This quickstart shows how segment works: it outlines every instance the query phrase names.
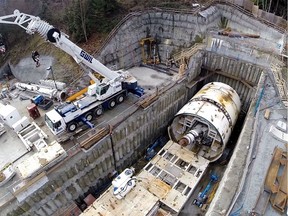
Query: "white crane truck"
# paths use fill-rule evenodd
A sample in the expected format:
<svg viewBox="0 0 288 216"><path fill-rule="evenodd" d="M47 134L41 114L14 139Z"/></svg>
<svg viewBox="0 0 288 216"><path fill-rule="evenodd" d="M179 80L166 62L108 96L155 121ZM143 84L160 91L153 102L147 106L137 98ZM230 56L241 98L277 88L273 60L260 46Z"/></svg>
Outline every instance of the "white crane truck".
<svg viewBox="0 0 288 216"><path fill-rule="evenodd" d="M0 24L14 24L23 28L29 34L39 33L44 38L73 57L78 64L83 64L106 78L100 83L90 71L88 75L96 82L89 86L87 93L83 98L71 103L63 103L45 114L45 122L55 136L67 130L69 132L74 132L81 121L91 127L95 126L91 122L92 119L102 114L105 108L111 109L116 106L116 104L122 103L129 92L141 96L145 93L142 88L137 85L137 80L126 71L119 70L115 71L111 70L97 60L91 55L86 52L69 40L67 35L46 22L37 17L19 12L18 10L14 10L14 14L0 17Z"/></svg>

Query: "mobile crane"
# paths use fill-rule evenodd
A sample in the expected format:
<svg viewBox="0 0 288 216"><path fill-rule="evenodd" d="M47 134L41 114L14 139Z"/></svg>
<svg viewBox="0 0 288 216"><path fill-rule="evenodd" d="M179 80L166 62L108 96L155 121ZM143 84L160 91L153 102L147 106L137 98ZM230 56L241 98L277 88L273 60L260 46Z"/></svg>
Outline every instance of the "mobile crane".
<svg viewBox="0 0 288 216"><path fill-rule="evenodd" d="M22 13L18 10L14 10L14 14L0 17L0 24L15 24L26 30L28 34L38 33L46 40L52 43L57 47L61 49L71 56L79 64L83 64L105 77L101 83L96 79L90 71L88 75L96 82L88 87L87 95L83 98L72 103L63 103L45 114L45 120L46 124L55 136L67 130L69 132L74 132L77 128L80 122L86 123L90 127L95 126L90 122L93 118L102 114L105 107L111 109L116 106L116 104L122 103L129 92L141 96L145 93L142 88L137 85L137 80L126 71L119 70L117 71L113 71L108 68L68 39L68 35L62 32L45 21L42 20L38 17Z"/></svg>

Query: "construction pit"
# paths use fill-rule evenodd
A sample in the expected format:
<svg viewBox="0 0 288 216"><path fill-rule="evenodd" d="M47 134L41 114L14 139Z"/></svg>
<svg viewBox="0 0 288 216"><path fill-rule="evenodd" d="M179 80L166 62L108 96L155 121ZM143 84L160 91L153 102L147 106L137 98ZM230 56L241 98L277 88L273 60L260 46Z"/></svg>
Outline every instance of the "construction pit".
<svg viewBox="0 0 288 216"><path fill-rule="evenodd" d="M276 210L274 201L273 206L267 204L275 194L271 193L262 205L260 198L266 189L264 185L275 147L281 148L285 154L287 147L287 83L282 79L281 69L284 65L282 52L286 44L285 30L254 17L248 12L235 5L216 4L198 11L168 11L157 9L131 14L123 20L107 39L95 57L109 68L125 68L136 77L140 85L147 92L141 98L131 95L120 105L106 112L96 120L96 127L90 130L83 130L78 135L72 136L61 145L65 152L63 158L49 167L43 167L25 179L17 174L0 188L1 215L65 215L73 204L81 205L88 194L98 195L105 184L111 182L111 175L133 165L144 156L146 149L161 135L165 134L174 116L185 103L205 84L216 81L228 84L238 93L242 105L238 121L227 145L231 148L229 161L220 169L221 179L213 200L205 211L193 205L193 200L207 183L209 171L202 177L203 181L185 201L185 205L180 208L179 215L212 215L234 215L241 214L283 215L285 210ZM7 128L6 132L0 137L1 145L5 145L5 151L1 152L1 165L11 162L16 166L36 152L34 149L28 153L15 133ZM156 63L155 57L152 62L139 67L143 61L142 48L139 40L148 37L157 37L161 64ZM45 111L40 110L41 116L34 120L48 136L47 144L61 138L53 136L45 125L44 116ZM227 18L227 27L238 33L238 37L228 37L217 33L221 30L218 25L222 17ZM18 101L19 98L3 101L16 107L21 115L27 115L28 100ZM259 38L241 37L238 32L260 36ZM171 64L169 56L174 56L175 64ZM33 72L38 73L38 69L28 68ZM26 65L18 65L21 69L25 69ZM14 90L13 95L17 95L18 90ZM12 68L13 74L18 72ZM217 165L212 164L211 169Z"/></svg>

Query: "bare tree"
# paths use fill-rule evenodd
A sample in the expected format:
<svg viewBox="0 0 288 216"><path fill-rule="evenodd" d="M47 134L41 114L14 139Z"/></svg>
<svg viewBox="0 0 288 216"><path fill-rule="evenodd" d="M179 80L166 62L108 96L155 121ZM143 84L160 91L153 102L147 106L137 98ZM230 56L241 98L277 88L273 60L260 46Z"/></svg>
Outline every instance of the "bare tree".
<svg viewBox="0 0 288 216"><path fill-rule="evenodd" d="M269 0L269 5L267 12L270 12L272 1L273 0ZM267 0L267 1L268 1L268 0Z"/></svg>
<svg viewBox="0 0 288 216"><path fill-rule="evenodd" d="M86 43L88 40L87 36L86 21L86 15L88 7L86 6L88 5L86 0L83 0L83 2L82 4L82 0L79 0L80 11L81 23L82 28L84 36Z"/></svg>
<svg viewBox="0 0 288 216"><path fill-rule="evenodd" d="M277 0L276 7L275 5L274 13L276 13L278 9L279 1L280 0Z"/></svg>

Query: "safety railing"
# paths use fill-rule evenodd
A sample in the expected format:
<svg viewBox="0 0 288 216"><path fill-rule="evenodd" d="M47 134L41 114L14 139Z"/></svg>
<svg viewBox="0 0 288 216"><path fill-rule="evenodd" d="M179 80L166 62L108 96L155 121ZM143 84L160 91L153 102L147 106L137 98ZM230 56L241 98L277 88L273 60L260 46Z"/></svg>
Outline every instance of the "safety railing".
<svg viewBox="0 0 288 216"><path fill-rule="evenodd" d="M175 62L176 62L180 61L183 57L185 58L189 58L193 55L199 50L204 48L206 46L205 44L197 43L195 44L191 47L183 50L179 52L174 54L173 57Z"/></svg>

